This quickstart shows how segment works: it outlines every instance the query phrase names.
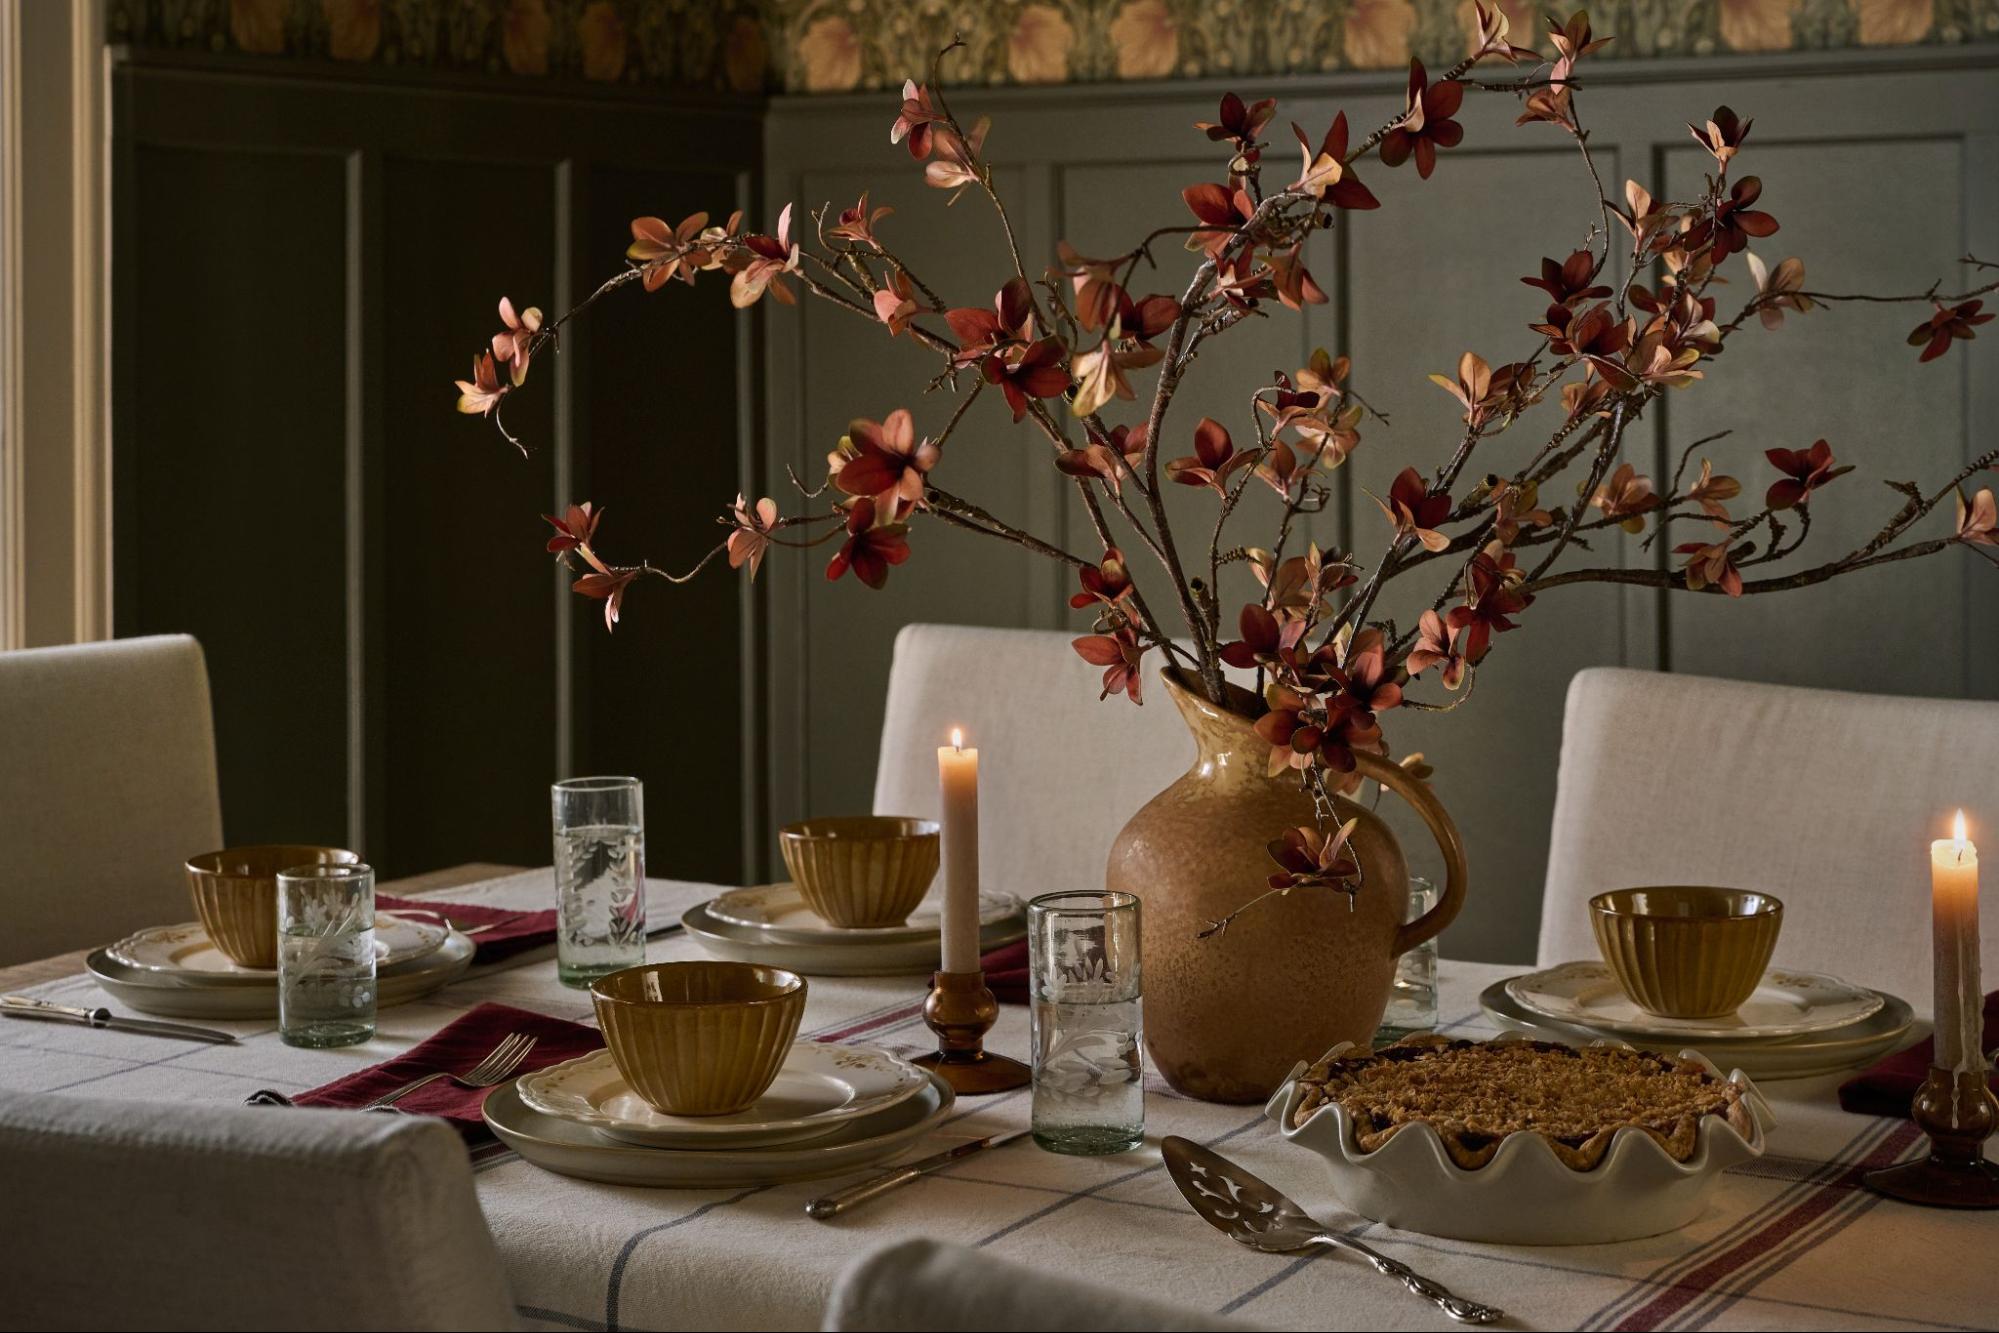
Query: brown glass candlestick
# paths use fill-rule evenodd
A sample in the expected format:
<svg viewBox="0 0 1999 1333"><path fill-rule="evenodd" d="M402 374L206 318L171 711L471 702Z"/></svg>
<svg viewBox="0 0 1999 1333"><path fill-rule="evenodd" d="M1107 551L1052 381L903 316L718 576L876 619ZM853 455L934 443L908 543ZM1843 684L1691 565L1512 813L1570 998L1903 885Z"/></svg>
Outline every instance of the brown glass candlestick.
<svg viewBox="0 0 1999 1333"><path fill-rule="evenodd" d="M1912 1118L1930 1139L1929 1154L1913 1162L1868 1172L1862 1178L1864 1186L1883 1194L1920 1205L1962 1208L1999 1208L1999 1166L1983 1157L1983 1143L1999 1125L1999 1105L1987 1085L1987 1075L1981 1063L1978 1070L1960 1073L1933 1066L1912 1104Z"/></svg>
<svg viewBox="0 0 1999 1333"><path fill-rule="evenodd" d="M1028 1086L1032 1071L1019 1061L984 1051L982 1038L998 1019L998 1003L985 982L983 970L964 972L936 971L924 1009L924 1021L939 1037L939 1050L913 1062L936 1073L961 1095L992 1094Z"/></svg>

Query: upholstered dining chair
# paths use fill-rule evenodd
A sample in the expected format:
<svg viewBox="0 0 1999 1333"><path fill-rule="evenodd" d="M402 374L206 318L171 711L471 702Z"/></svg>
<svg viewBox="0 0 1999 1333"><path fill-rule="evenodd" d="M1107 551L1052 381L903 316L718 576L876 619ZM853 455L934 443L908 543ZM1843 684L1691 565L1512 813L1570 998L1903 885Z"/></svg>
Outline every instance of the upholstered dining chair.
<svg viewBox="0 0 1999 1333"><path fill-rule="evenodd" d="M1599 957L1587 915L1587 898L1609 888L1654 885L1716 885L1769 891L1786 904L1775 964L1837 973L1928 1007L1931 970L1929 842L1948 835L1948 816L1963 807L1976 837L1999 849L1999 702L1943 700L1827 691L1620 669L1590 669L1577 674L1568 691L1538 953L1541 964ZM1999 912L1987 912L1983 926L1985 956L1999 956Z"/></svg>
<svg viewBox="0 0 1999 1333"><path fill-rule="evenodd" d="M831 1333L954 1333L1092 1329L1143 1330L1247 1330L1254 1325L1120 1291L1112 1282L1095 1283L1027 1267L974 1249L927 1240L910 1240L876 1251L851 1263L837 1281L821 1327Z"/></svg>
<svg viewBox="0 0 1999 1333"><path fill-rule="evenodd" d="M519 1327L497 1251L477 1202L464 1144L450 1127L435 1119L341 1112L130 1101L0 1091L0 1179L7 1182L8 1202L0 1216L0 1328L435 1329Z"/></svg>
<svg viewBox="0 0 1999 1333"><path fill-rule="evenodd" d="M981 878L986 885L1026 898L1063 889L1102 889L1110 847L1129 816L1186 770L1195 757L1191 736L1149 666L1142 706L1098 697L1101 672L1075 655L1072 632L914 624L902 628L895 641L873 803L875 813L936 817L939 805L936 750L957 726L981 753L980 787L982 824L988 830L1032 831L1031 836L981 837Z"/></svg>
<svg viewBox="0 0 1999 1333"><path fill-rule="evenodd" d="M178 634L0 654L0 900L0 966L108 941L142 926L185 919L190 913L183 864L188 857L223 845L207 672L199 644Z"/></svg>

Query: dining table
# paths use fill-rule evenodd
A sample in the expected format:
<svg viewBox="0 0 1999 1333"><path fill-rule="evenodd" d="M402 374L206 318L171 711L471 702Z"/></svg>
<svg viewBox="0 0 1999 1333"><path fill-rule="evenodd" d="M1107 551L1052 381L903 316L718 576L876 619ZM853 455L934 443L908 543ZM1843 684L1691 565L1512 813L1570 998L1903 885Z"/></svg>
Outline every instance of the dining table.
<svg viewBox="0 0 1999 1333"><path fill-rule="evenodd" d="M959 1243L1098 1286L1276 1328L1424 1328L1448 1326L1431 1306L1347 1253L1267 1255L1233 1245L1183 1202L1161 1161L1160 1139L1185 1135L1238 1162L1304 1204L1317 1218L1477 1300L1504 1307L1517 1328L1953 1329L1990 1327L1999 1315L1999 1220L1987 1213L1918 1208L1867 1192L1861 1174L1920 1152L1922 1139L1911 1121L1842 1112L1834 1094L1844 1074L1761 1084L1776 1121L1765 1152L1720 1176L1702 1213L1680 1231L1614 1244L1535 1247L1456 1242L1372 1223L1341 1207L1323 1161L1282 1139L1262 1107L1191 1100L1148 1075L1144 1147L1109 1157L1058 1156L1025 1139L968 1157L828 1222L807 1217L809 1200L871 1174L742 1188L657 1190L554 1175L493 1144L475 1156L477 1192L525 1326L576 1329L816 1329L839 1271L871 1250L916 1237ZM202 1021L237 1035L236 1045L207 1045L66 1024L19 1022L0 1025L0 1087L100 1097L239 1105L257 1089L296 1094L397 1055L480 1003L492 1001L592 1024L590 995L558 982L551 946L480 965L440 991L381 1011L373 1040L338 1050L297 1049L280 1043L275 1019ZM801 1039L877 1046L908 1056L935 1048L921 1015L927 977L810 977ZM381 885L382 893L513 909L544 909L552 903L552 870L477 865ZM911 1157L1029 1124L1030 1091L961 1097L937 1130L908 1149ZM1508 966L1446 959L1439 968L1439 1031L1473 1038L1497 1031L1477 998ZM68 1004L119 1006L91 981L78 954L0 970L0 987ZM646 909L655 928L722 890L713 885L649 878ZM1029 1054L1029 1012L1004 1004L987 1047L1022 1059ZM650 941L650 961L702 957L700 943L676 932Z"/></svg>

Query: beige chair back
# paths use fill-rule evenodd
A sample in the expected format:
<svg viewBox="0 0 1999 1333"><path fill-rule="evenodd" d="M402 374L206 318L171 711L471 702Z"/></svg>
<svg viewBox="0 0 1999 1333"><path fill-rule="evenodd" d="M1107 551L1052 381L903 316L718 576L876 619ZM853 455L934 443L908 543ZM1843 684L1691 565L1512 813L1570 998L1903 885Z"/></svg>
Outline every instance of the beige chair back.
<svg viewBox="0 0 1999 1333"><path fill-rule="evenodd" d="M9 1205L0 1211L0 1328L408 1329L513 1328L519 1325L493 1240L478 1206L465 1147L453 1129L434 1119L292 1109L89 1099L57 1094L0 1093L0 1179L7 1183Z"/></svg>
<svg viewBox="0 0 1999 1333"><path fill-rule="evenodd" d="M1931 1009L1930 841L1947 835L1948 816L1961 807L1987 846L1987 863L1999 867L1999 703L1866 695L1618 669L1579 672L1568 692L1538 954L1541 964L1599 957L1587 918L1586 899L1609 888L1651 885L1712 885L1766 890L1785 902L1785 918L1773 960L1777 965L1829 972L1906 997L1922 1013ZM1983 922L1984 956L1999 967L1999 910L1986 910Z"/></svg>
<svg viewBox="0 0 1999 1333"><path fill-rule="evenodd" d="M1132 814L1185 771L1194 759L1194 742L1149 663L1142 707L1121 696L1099 700L1100 669L1083 662L1070 647L1076 633L915 624L898 633L891 669L873 806L875 812L935 818L939 809L937 750L956 726L980 753L982 884L1028 898L1054 890L1102 889L1111 844Z"/></svg>
<svg viewBox="0 0 1999 1333"><path fill-rule="evenodd" d="M207 672L199 645L188 636L160 636L0 654L0 920L0 966L113 941L136 927L189 920L193 914L182 866L189 856L221 847L222 835Z"/></svg>

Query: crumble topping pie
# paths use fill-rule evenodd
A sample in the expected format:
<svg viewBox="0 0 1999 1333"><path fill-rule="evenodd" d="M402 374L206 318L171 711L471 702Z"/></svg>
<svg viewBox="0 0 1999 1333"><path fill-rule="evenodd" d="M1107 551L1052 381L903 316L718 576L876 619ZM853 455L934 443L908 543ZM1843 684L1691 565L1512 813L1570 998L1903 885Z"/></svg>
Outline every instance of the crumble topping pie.
<svg viewBox="0 0 1999 1333"><path fill-rule="evenodd" d="M1694 1156L1702 1117L1721 1116L1747 1139L1754 1123L1739 1087L1691 1060L1614 1047L1577 1048L1540 1041L1477 1042L1418 1034L1370 1054L1357 1054L1312 1065L1300 1079L1304 1094L1294 1115L1294 1129L1331 1101L1347 1108L1360 1152L1373 1152L1410 1124L1429 1123L1458 1167L1474 1170L1490 1161L1505 1138L1516 1133L1541 1134L1564 1164L1583 1172L1602 1161L1618 1128L1634 1127L1650 1135L1682 1163Z"/></svg>

